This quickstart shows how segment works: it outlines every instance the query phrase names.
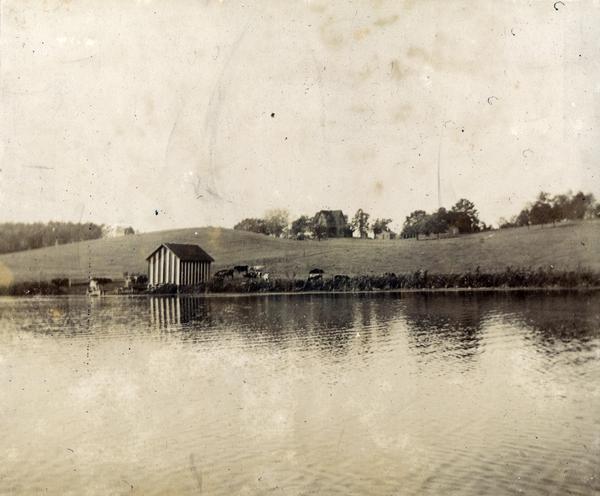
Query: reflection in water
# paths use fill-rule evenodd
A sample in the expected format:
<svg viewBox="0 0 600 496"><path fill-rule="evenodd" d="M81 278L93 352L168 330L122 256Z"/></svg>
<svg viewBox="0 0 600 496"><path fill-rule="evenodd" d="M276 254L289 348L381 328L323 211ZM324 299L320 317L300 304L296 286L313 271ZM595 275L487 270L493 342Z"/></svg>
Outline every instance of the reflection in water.
<svg viewBox="0 0 600 496"><path fill-rule="evenodd" d="M452 353L454 357L465 360L472 360L476 355L480 346L482 328L486 314L486 298L464 293L455 293L440 299L438 295L426 294L418 294L406 299L403 309L404 316L411 331L409 335L411 341L419 352L426 355L433 351Z"/></svg>
<svg viewBox="0 0 600 496"><path fill-rule="evenodd" d="M149 300L151 323L158 327L169 328L194 321L205 322L210 318L210 313L209 309L210 303L210 299L203 298L172 296L166 296L164 297L150 297Z"/></svg>
<svg viewBox="0 0 600 496"><path fill-rule="evenodd" d="M65 298L0 299L0 413L10 421L0 425L0 451L3 455L0 493L83 493L196 494L201 486L206 494L490 494L593 494L600 491L598 421L600 370L600 294L582 293L464 294L275 295L239 297Z"/></svg>

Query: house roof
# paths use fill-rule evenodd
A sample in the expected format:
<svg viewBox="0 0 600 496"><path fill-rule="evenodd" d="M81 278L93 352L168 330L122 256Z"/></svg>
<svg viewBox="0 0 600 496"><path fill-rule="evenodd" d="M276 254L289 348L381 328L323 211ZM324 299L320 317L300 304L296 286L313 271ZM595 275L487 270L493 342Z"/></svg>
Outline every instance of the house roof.
<svg viewBox="0 0 600 496"><path fill-rule="evenodd" d="M320 215L324 215L328 226L345 226L346 223L343 212L340 210L322 210L317 213L315 217L317 217Z"/></svg>
<svg viewBox="0 0 600 496"><path fill-rule="evenodd" d="M202 249L199 245L191 244L163 243L154 250L146 259L150 258L163 246L167 247L171 251L182 261L196 261L213 262L214 260L211 256Z"/></svg>

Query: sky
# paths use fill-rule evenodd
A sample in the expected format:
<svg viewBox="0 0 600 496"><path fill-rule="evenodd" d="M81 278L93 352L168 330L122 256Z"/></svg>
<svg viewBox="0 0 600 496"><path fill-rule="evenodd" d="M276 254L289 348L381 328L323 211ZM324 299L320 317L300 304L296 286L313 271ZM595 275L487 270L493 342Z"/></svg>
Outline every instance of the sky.
<svg viewBox="0 0 600 496"><path fill-rule="evenodd" d="M397 229L412 210L450 206L464 196L475 203L483 220L492 223L515 214L541 190L557 193L581 189L600 198L600 1L456 1L452 0L368 1L279 0L251 2L183 0L165 1L95 0L50 1L4 0L0 1L0 222L61 220L130 225L143 231L208 225L230 227L244 217L261 216L271 208L286 208L294 217L324 209L340 209L351 216L360 207L375 217L391 217ZM440 172L441 194L437 190L438 165Z"/></svg>

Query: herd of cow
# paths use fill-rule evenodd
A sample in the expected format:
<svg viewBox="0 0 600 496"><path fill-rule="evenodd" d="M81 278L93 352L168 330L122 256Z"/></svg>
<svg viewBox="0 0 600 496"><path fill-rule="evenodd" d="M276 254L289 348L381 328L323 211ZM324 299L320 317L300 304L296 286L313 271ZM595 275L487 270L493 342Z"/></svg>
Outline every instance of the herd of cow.
<svg viewBox="0 0 600 496"><path fill-rule="evenodd" d="M242 265L238 265L228 269L221 269L214 274L214 278L223 280L227 278L233 279L236 277L243 277L251 279L261 279L267 281L269 280L269 273L265 271L265 267L260 265L256 266ZM308 280L319 280L323 278L324 270L317 268L315 268L309 271ZM349 280L349 276L341 275L337 275L333 278L338 282Z"/></svg>
<svg viewBox="0 0 600 496"><path fill-rule="evenodd" d="M264 272L265 266L259 266L237 265L232 268L228 269L222 269L218 271L214 274L214 278L219 279L224 279L228 278L232 279L237 276L242 277L254 279L260 279L268 281L269 279L269 272Z"/></svg>

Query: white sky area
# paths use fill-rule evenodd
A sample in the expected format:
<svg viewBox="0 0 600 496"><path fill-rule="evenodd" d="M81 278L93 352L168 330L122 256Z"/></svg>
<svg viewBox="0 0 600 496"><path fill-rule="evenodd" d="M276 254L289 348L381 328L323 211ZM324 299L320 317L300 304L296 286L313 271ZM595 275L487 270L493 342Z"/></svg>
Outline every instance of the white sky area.
<svg viewBox="0 0 600 496"><path fill-rule="evenodd" d="M500 216L510 217L542 189L554 193L583 189L600 197L600 2L563 0L555 9L552 1L304 1L222 2L204 1L40 1L1 1L0 222L66 220L131 225L143 231L209 225L230 227L243 217L260 216L269 208L286 208L295 216L324 208L341 209L350 216L360 207L377 217L392 217L397 228L412 210L438 208L437 169L440 160L442 205L449 206L463 196L475 202L484 221L496 223Z"/></svg>

